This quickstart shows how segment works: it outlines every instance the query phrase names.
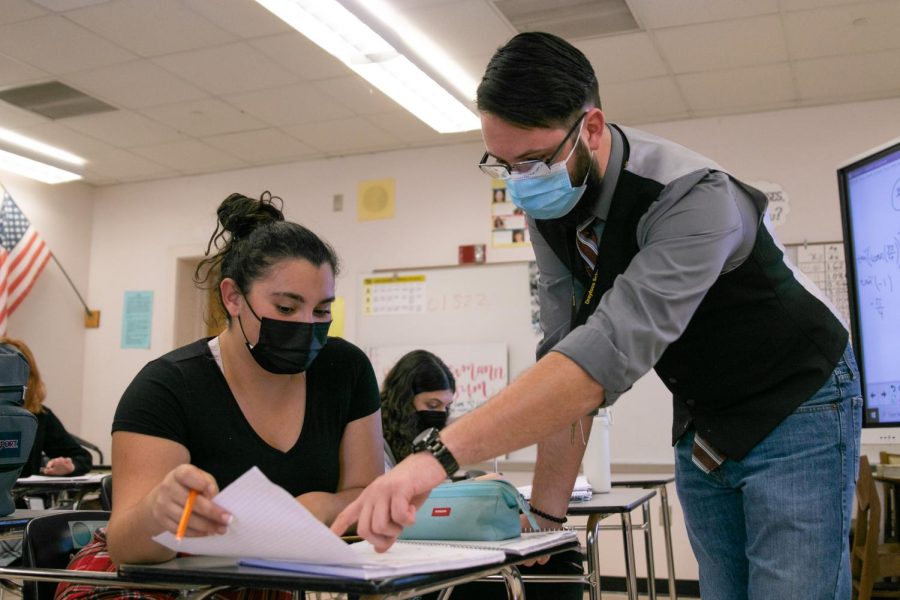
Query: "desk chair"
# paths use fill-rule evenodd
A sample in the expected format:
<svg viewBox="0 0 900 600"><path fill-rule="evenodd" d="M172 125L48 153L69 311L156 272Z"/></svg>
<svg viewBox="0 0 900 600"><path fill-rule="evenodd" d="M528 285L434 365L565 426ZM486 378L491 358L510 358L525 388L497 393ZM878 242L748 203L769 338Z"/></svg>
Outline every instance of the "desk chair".
<svg viewBox="0 0 900 600"><path fill-rule="evenodd" d="M72 436L78 444L90 451L92 451L97 455L98 460L94 465L100 465L104 464L104 456L102 451L99 447L94 444L83 439L76 435L72 434Z"/></svg>
<svg viewBox="0 0 900 600"><path fill-rule="evenodd" d="M897 510L898 483L882 481L884 500L884 540L893 542L900 541L900 517ZM885 451L881 451L879 455L879 462L882 464L900 464L900 454Z"/></svg>
<svg viewBox="0 0 900 600"><path fill-rule="evenodd" d="M900 543L879 543L881 516L881 505L867 457L863 455L860 459L859 474L856 489L857 510L851 552L851 568L854 600L869 600L874 597L878 598L887 597L900 598L900 585L892 582L883 582L883 578L900 576Z"/></svg>
<svg viewBox="0 0 900 600"><path fill-rule="evenodd" d="M111 475L106 475L101 480L100 501L102 509L107 511L111 511L112 505L112 482Z"/></svg>
<svg viewBox="0 0 900 600"><path fill-rule="evenodd" d="M90 542L94 530L107 524L110 513L106 511L81 511L54 512L32 519L26 526L24 540L22 562L23 567L40 568L65 568L74 554L83 546ZM52 582L25 581L22 588L22 600L52 600L58 583Z"/></svg>

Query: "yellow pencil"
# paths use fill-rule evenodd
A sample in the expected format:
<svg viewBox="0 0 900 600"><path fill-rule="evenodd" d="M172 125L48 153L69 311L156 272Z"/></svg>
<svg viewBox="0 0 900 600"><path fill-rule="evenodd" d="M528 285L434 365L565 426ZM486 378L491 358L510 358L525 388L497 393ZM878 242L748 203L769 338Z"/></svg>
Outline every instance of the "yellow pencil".
<svg viewBox="0 0 900 600"><path fill-rule="evenodd" d="M176 533L176 540L182 540L186 532L188 523L193 506L198 493L197 491L192 489L189 493Z"/></svg>

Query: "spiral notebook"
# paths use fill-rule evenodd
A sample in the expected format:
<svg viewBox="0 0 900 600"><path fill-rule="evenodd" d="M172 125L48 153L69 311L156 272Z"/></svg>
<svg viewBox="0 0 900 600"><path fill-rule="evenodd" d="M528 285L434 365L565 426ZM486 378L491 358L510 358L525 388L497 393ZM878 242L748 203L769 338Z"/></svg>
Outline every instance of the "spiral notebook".
<svg viewBox="0 0 900 600"><path fill-rule="evenodd" d="M367 579L455 570L500 563L506 560L506 553L499 549L467 548L442 545L425 554L420 547L397 543L388 552L378 553L366 542L349 545L317 519L285 490L269 481L258 468L253 467L215 496L213 501L230 512L234 517L225 534L177 539L168 531L152 538L157 542L176 551L196 555L234 557L241 564L309 573Z"/></svg>

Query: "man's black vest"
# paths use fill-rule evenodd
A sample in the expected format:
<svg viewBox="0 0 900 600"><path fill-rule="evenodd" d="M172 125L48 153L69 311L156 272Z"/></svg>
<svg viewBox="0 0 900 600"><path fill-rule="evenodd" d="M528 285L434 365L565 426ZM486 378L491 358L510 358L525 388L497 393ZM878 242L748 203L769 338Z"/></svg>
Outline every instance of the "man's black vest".
<svg viewBox="0 0 900 600"><path fill-rule="evenodd" d="M825 305L797 281L766 227L760 222L752 252L741 266L720 276L707 293L682 335L667 348L654 368L674 398L672 439L673 444L693 425L707 441L730 458L740 460L777 425L822 386L838 362L849 338L846 329ZM664 185L624 169L620 173L599 246L599 272L592 305L579 316L573 309L572 328L582 324L638 252L637 224L662 192ZM557 255L587 290L590 284L576 249L574 228L561 220L536 220L537 228ZM762 193L732 178L735 183L764 205Z"/></svg>

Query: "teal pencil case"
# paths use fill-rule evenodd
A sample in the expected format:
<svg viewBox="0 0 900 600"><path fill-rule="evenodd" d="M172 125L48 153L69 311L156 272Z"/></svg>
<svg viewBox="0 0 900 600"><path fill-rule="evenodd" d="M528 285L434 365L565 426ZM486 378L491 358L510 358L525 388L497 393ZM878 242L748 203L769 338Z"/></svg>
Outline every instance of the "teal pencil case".
<svg viewBox="0 0 900 600"><path fill-rule="evenodd" d="M533 528L537 530L537 525L530 513L528 504L514 486L507 481L495 479L491 480L468 480L442 484L433 489L426 501L417 511L415 524L403 530L398 539L427 540L481 540L488 541L510 539L521 535L520 512L525 514Z"/></svg>

